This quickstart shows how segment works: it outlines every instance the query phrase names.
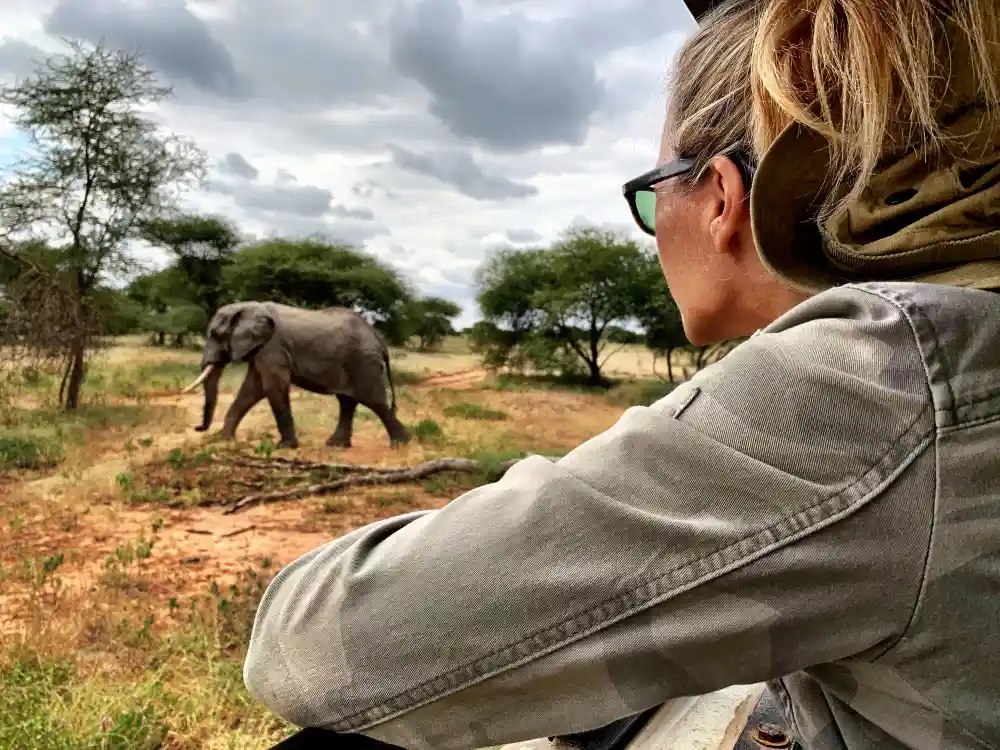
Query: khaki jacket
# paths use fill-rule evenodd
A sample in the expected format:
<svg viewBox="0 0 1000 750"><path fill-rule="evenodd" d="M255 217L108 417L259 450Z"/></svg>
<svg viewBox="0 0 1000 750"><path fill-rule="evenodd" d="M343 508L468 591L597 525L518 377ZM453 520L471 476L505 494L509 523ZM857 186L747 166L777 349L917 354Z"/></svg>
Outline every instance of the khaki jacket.
<svg viewBox="0 0 1000 750"><path fill-rule="evenodd" d="M441 510L407 514L357 530L301 557L278 574L262 599L244 668L250 693L292 723L361 733L410 749L474 748L591 729L679 696L708 693L733 684L772 681L807 749L907 748L960 750L1000 746L1000 294L929 284L871 283L837 287L802 304L650 408L630 408L616 425L554 463L536 456L520 462L498 483L468 492Z"/></svg>

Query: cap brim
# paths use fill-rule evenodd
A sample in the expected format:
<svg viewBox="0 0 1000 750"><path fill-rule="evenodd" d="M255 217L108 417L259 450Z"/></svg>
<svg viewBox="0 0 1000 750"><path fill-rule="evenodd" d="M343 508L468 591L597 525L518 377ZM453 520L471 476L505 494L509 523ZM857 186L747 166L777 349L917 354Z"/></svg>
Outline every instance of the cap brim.
<svg viewBox="0 0 1000 750"><path fill-rule="evenodd" d="M777 138L761 159L753 179L750 200L752 228L759 255L768 269L791 286L806 293L814 293L843 283L847 280L824 253L816 217L828 187L829 153L827 140L813 131L793 122Z"/></svg>
<svg viewBox="0 0 1000 750"><path fill-rule="evenodd" d="M718 7L725 4L728 0L684 0L685 5L696 21L700 21L705 16L713 10Z"/></svg>

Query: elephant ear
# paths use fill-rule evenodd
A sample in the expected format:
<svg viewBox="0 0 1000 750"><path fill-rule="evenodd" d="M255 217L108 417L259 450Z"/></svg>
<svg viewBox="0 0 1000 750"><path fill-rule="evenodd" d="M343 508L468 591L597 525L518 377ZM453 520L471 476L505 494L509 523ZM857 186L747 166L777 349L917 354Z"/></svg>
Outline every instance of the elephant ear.
<svg viewBox="0 0 1000 750"><path fill-rule="evenodd" d="M269 340L274 330L274 321L263 308L251 308L243 310L236 316L230 338L231 359L238 361L247 357L250 353L266 344Z"/></svg>

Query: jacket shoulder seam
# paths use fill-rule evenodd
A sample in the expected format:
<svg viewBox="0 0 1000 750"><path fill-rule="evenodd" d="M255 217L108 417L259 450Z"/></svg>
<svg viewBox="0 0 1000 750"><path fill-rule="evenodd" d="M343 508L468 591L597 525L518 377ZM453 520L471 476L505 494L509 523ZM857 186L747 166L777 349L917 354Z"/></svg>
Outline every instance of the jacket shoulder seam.
<svg viewBox="0 0 1000 750"><path fill-rule="evenodd" d="M935 435L939 435L942 428L940 414L946 420L955 418L955 400L949 376L936 352L940 347L936 331L931 322L914 303L905 304L901 294L884 289L856 286L858 290L877 297L894 306L903 316L907 323L913 343L923 367L929 404L935 416ZM933 505L930 525L918 589L907 622L898 635L882 651L871 659L873 663L882 659L894 650L912 630L920 607L924 599L929 576L931 552L937 532L937 519L940 499L938 493L939 458L935 452L935 485L932 498ZM939 405L934 396L932 364L939 369L947 389L948 404ZM934 353L934 363L927 362L930 356L921 345L921 339L915 317L919 317L921 322L927 327Z"/></svg>
<svg viewBox="0 0 1000 750"><path fill-rule="evenodd" d="M935 413L947 419L956 420L956 400L948 367L941 354L942 348L933 322L910 296L898 289L889 289L879 285L851 285L853 289L876 297L891 305L900 312L906 322L916 352L922 365L928 398L934 409ZM942 390L934 388L937 380L943 387L944 394L943 404L936 394ZM939 426L945 426L938 419Z"/></svg>

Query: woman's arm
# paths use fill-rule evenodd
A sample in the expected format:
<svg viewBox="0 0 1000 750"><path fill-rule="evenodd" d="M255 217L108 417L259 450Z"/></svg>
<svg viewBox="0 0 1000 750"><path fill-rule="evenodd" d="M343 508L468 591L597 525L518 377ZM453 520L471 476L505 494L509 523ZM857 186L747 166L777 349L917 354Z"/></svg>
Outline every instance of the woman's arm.
<svg viewBox="0 0 1000 750"><path fill-rule="evenodd" d="M244 671L251 693L292 723L362 733L408 748L470 748L593 728L675 697L776 677L815 664L886 649L902 634L917 598L935 488L931 443L935 427L923 366L904 315L891 303L864 291L844 289L810 301L651 408L631 408L614 427L554 463L539 457L522 460L500 482L466 493L441 510L411 514L370 525L309 553L278 573L261 602Z"/></svg>

